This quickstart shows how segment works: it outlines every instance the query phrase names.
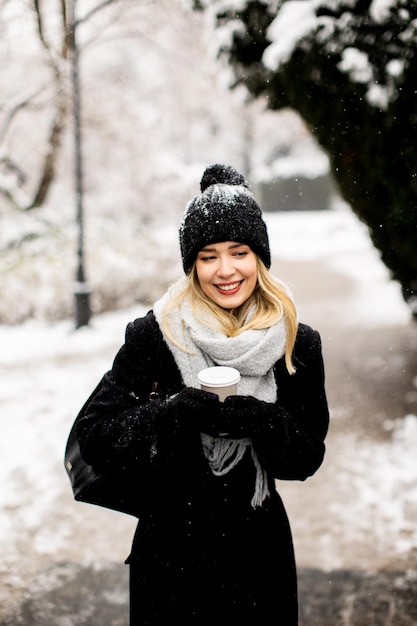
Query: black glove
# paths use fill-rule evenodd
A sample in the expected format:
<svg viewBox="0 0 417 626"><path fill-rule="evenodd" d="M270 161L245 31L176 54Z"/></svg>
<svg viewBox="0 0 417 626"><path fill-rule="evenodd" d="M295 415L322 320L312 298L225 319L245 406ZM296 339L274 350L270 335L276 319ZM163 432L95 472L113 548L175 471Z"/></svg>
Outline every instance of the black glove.
<svg viewBox="0 0 417 626"><path fill-rule="evenodd" d="M263 433L269 429L272 429L277 416L276 404L262 401L252 396L237 396L228 396L225 400L222 407L220 428L225 432L227 432L229 437L251 437Z"/></svg>
<svg viewBox="0 0 417 626"><path fill-rule="evenodd" d="M167 402L167 406L173 409L172 417L178 430L185 428L191 428L208 434L214 436L218 436L217 424L222 406L217 395L198 389L190 387L186 387Z"/></svg>

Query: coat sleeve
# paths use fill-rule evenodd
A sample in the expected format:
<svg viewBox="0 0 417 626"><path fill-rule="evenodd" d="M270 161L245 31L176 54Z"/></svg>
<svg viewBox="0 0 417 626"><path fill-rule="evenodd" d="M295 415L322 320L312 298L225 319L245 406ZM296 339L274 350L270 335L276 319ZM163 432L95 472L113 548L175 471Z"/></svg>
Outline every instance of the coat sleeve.
<svg viewBox="0 0 417 626"><path fill-rule="evenodd" d="M127 326L124 344L116 356L111 370L105 374L98 386L84 406L77 424L77 435L84 460L96 469L107 470L135 467L133 469L157 468L174 469L174 464L178 465L180 459L189 458L191 449L201 448L199 433L203 426L213 418L220 404L216 395L185 388L172 355L164 341L160 356L164 379L163 384L163 398L159 401L149 400L155 370L159 328L151 311L146 317L135 320Z"/></svg>
<svg viewBox="0 0 417 626"><path fill-rule="evenodd" d="M276 478L290 480L304 480L315 472L323 461L325 450L324 442L328 429L329 415L324 383L325 379L320 334L306 326L300 326L294 352L294 359L297 370L295 374L289 376L282 358L276 365L275 370L278 392L277 403L265 403L250 397L237 396L226 400L225 409L234 426L229 431L231 436L248 436L252 437L258 457L263 467Z"/></svg>
<svg viewBox="0 0 417 626"><path fill-rule="evenodd" d="M125 467L132 464L143 463L150 460L155 442L159 408L157 404L149 401L158 339L158 330L156 324L152 324L149 313L145 318L138 319L127 326L124 344L115 357L112 368L103 377L99 384L82 409L77 425L77 433L82 454L86 462L98 469L109 469L116 466Z"/></svg>

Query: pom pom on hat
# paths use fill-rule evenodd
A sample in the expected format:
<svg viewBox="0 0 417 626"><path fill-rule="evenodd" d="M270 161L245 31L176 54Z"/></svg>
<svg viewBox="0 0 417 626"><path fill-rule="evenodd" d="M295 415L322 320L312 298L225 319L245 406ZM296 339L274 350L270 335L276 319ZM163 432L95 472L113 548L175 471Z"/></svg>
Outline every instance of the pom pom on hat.
<svg viewBox="0 0 417 626"><path fill-rule="evenodd" d="M269 242L266 226L262 218L261 210L248 188L248 184L244 177L239 172L229 165L215 164L206 168L200 183L201 195L195 197L188 204L180 228L180 244L184 271L188 273L196 259L199 251L208 244L226 241L234 241L246 244L258 255L268 269L271 264Z"/></svg>
<svg viewBox="0 0 417 626"><path fill-rule="evenodd" d="M249 187L249 185L243 176L239 172L229 165L215 164L206 168L203 174L200 184L200 188L202 193L211 185L216 184L241 185L245 187Z"/></svg>

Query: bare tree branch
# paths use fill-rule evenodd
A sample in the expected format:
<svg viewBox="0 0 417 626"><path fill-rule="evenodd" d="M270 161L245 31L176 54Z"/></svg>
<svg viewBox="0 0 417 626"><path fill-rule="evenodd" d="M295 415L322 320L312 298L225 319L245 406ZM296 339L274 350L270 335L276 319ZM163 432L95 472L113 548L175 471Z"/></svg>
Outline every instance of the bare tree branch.
<svg viewBox="0 0 417 626"><path fill-rule="evenodd" d="M16 209L20 209L20 206L11 191L3 187L0 187L0 194L7 199L9 203L12 207Z"/></svg>
<svg viewBox="0 0 417 626"><path fill-rule="evenodd" d="M75 23L75 27L77 27L81 24L87 21L93 16L108 6L115 3L121 1L119 0L103 0L102 2L97 5L92 9L82 18L76 20Z"/></svg>
<svg viewBox="0 0 417 626"><path fill-rule="evenodd" d="M48 55L50 65L53 70L55 95L54 101L55 111L51 125L47 141L47 151L39 172L38 182L35 189L34 196L25 209L29 210L39 206L45 201L51 185L54 179L56 164L61 143L61 138L62 132L65 126L67 114L67 96L63 84L64 80L60 60L66 60L68 47L68 39L69 31L67 23L67 13L65 0L61 0L60 4L62 29L62 42L59 55L55 55L46 38L44 28L44 20L42 12L41 4L39 0L33 0L39 38Z"/></svg>
<svg viewBox="0 0 417 626"><path fill-rule="evenodd" d="M50 48L48 43L46 40L44 33L42 13L40 7L39 0L33 0L34 7L37 23L39 38L43 45L46 50L50 53Z"/></svg>
<svg viewBox="0 0 417 626"><path fill-rule="evenodd" d="M48 145L49 149L45 157L38 185L33 198L26 210L32 209L42 205L46 198L55 176L56 163L61 142L62 131L65 126L66 119L67 107L62 105L57 107L56 114L51 126L48 139Z"/></svg>
<svg viewBox="0 0 417 626"><path fill-rule="evenodd" d="M13 120L19 111L23 109L28 108L32 105L33 101L52 84L49 82L45 84L33 93L28 96L23 100L12 106L6 114L2 124L0 128L0 143L4 140L6 135Z"/></svg>
<svg viewBox="0 0 417 626"><path fill-rule="evenodd" d="M68 55L68 51L70 42L69 40L70 34L70 30L72 27L72 25L68 23L68 17L66 4L66 0L61 0L61 16L63 36L62 42L61 55L63 59L67 59Z"/></svg>

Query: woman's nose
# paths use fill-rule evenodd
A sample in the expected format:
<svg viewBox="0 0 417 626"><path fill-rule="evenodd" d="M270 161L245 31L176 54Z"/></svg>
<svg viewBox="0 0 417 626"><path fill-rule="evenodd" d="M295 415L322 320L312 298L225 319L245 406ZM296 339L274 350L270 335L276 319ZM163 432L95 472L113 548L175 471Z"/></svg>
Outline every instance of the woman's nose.
<svg viewBox="0 0 417 626"><path fill-rule="evenodd" d="M220 258L219 260L218 275L224 277L228 277L233 275L235 271L235 270L232 259L228 258Z"/></svg>

